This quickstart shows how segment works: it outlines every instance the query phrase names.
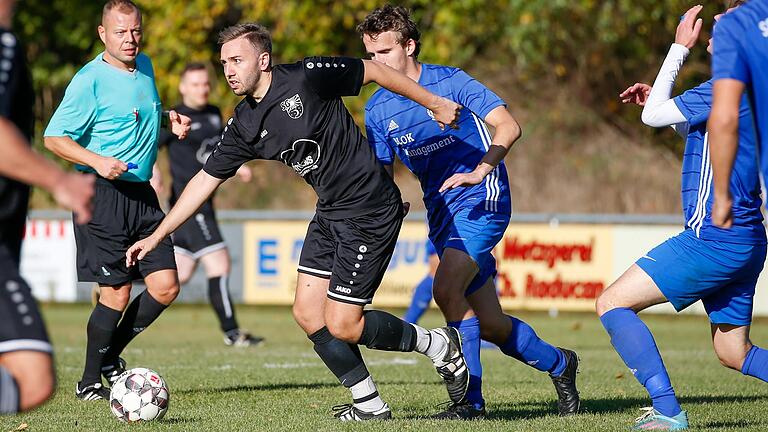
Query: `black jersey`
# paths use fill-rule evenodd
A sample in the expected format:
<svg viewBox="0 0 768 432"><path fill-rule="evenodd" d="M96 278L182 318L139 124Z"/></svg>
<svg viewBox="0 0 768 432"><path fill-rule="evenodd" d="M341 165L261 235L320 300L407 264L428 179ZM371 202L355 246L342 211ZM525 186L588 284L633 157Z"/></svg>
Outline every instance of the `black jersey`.
<svg viewBox="0 0 768 432"><path fill-rule="evenodd" d="M33 128L33 107L34 95L29 71L27 66L25 53L17 38L9 31L0 28L0 116L12 122L28 140L32 138ZM18 263L23 232L29 197L29 186L0 176L0 243L8 248L12 257Z"/></svg>
<svg viewBox="0 0 768 432"><path fill-rule="evenodd" d="M181 104L173 108L180 114L188 116L191 120L191 126L190 131L185 139L179 140L177 136L165 129L162 130L159 145L168 147L171 174L172 178L172 199L179 196L188 182L200 171L220 139L222 128L221 114L219 108L209 104L200 111Z"/></svg>
<svg viewBox="0 0 768 432"><path fill-rule="evenodd" d="M359 94L363 79L364 67L361 60L349 58L314 57L292 64L278 65L273 68L271 86L260 103L248 96L237 106L232 118L228 120L220 141L203 168L211 176L223 179L233 176L242 163L254 159L265 159L281 161L296 171L318 194L317 212L330 219L340 219L362 215L374 209L400 200L400 194L392 179L377 160L372 149L344 105L341 97Z"/></svg>

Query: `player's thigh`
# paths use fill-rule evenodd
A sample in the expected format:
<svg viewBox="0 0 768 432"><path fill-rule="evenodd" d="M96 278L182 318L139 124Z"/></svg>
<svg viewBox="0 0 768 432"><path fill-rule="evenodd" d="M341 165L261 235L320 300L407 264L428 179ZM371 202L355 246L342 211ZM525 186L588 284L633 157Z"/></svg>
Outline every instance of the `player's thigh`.
<svg viewBox="0 0 768 432"><path fill-rule="evenodd" d="M752 346L749 336L751 326L747 325L717 324L712 323L711 328L712 339L714 349L721 363L725 366L737 370L741 370L745 358Z"/></svg>
<svg viewBox="0 0 768 432"><path fill-rule="evenodd" d="M329 284L329 279L316 276L305 273L298 273L296 289L293 307L293 312L294 318L301 328L308 334L312 334L323 328L325 324L324 316L327 299L327 292Z"/></svg>
<svg viewBox="0 0 768 432"><path fill-rule="evenodd" d="M15 351L0 354L0 365L14 377L19 388L20 408L23 411L36 407L46 401L53 393L55 386L55 375L51 353L35 351Z"/></svg>
<svg viewBox="0 0 768 432"><path fill-rule="evenodd" d="M499 302L494 281L492 278L488 278L483 286L467 297L469 304L480 322L481 332L482 338L498 344L504 342L508 336L512 328L511 320L504 313Z"/></svg>
<svg viewBox="0 0 768 432"><path fill-rule="evenodd" d="M197 261L191 256L185 253L180 253L178 249L176 249L175 258L177 268L179 283L184 284L190 280L197 266Z"/></svg>
<svg viewBox="0 0 768 432"><path fill-rule="evenodd" d="M229 274L230 270L230 256L227 248L225 247L220 249L210 252L202 256L200 260L204 267L208 278L219 277Z"/></svg>
<svg viewBox="0 0 768 432"><path fill-rule="evenodd" d="M667 301L664 295L651 277L641 268L636 264L634 264L626 271L599 296L596 303L596 310L599 316L617 308L629 308L637 312L657 304L663 303Z"/></svg>

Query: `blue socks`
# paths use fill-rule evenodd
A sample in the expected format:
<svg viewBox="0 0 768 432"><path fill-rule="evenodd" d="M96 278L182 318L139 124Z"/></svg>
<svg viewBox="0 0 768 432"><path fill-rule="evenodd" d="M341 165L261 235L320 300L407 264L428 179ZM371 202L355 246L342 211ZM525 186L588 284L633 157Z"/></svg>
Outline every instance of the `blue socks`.
<svg viewBox="0 0 768 432"><path fill-rule="evenodd" d="M743 364L741 372L745 375L751 376L759 379L765 382L768 382L768 350L762 349L754 345L747 354Z"/></svg>
<svg viewBox="0 0 768 432"><path fill-rule="evenodd" d="M403 319L407 322L413 324L417 323L418 321L428 308L432 299L432 293L433 277L428 274L416 287L414 291L411 303Z"/></svg>
<svg viewBox="0 0 768 432"><path fill-rule="evenodd" d="M605 313L600 319L611 338L611 342L619 355L638 381L645 387L653 401L653 407L664 416L674 417L682 410L677 400L667 372L650 330L639 318L635 312L627 308L618 308Z"/></svg>
<svg viewBox="0 0 768 432"><path fill-rule="evenodd" d="M500 348L503 353L529 365L540 371L548 372L553 376L560 376L566 368L566 360L564 354L558 349L540 339L532 328L524 322L513 317L508 316L512 323L512 330L507 340Z"/></svg>
<svg viewBox="0 0 768 432"><path fill-rule="evenodd" d="M480 324L477 317L473 317L462 321L449 322L448 325L455 328L461 333L463 354L470 373L468 390L466 394L467 401L473 404L478 410L485 406L485 402L482 395L482 367L480 359Z"/></svg>

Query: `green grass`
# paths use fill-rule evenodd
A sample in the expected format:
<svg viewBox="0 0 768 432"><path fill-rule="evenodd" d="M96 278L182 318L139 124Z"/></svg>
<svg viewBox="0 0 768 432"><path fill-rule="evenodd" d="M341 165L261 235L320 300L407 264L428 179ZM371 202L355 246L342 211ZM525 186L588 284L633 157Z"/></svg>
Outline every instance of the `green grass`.
<svg viewBox="0 0 768 432"><path fill-rule="evenodd" d="M319 361L306 337L293 322L288 308L238 308L241 324L268 339L260 348L234 349L223 344L211 310L201 306L174 306L128 348L124 355L130 366L143 366L157 370L169 383L171 394L170 410L163 421L129 425L120 424L111 414L106 402L79 402L72 393L83 363L86 321L91 308L84 305L59 305L43 307L56 352L59 389L52 401L32 413L0 418L0 432L13 430L25 422L29 431L165 430L202 431L268 430L323 431L341 430L458 431L604 431L625 430L648 402L644 391L615 355L598 320L591 314L565 314L555 319L543 314L522 313L517 315L530 323L545 340L577 350L582 360L579 382L585 413L565 420L555 416L555 392L548 377L493 350L483 350L485 394L490 416L487 421L450 423L422 419L433 412L447 396L428 360L416 354L363 351L372 374L396 419L387 423L341 424L330 416L330 406L349 401L349 395ZM692 428L706 430L768 430L768 387L759 381L721 367L712 352L706 317L644 317L657 339L683 407L689 411ZM768 345L768 325L758 321L752 333L756 343ZM440 315L431 311L423 322L427 327L440 325Z"/></svg>

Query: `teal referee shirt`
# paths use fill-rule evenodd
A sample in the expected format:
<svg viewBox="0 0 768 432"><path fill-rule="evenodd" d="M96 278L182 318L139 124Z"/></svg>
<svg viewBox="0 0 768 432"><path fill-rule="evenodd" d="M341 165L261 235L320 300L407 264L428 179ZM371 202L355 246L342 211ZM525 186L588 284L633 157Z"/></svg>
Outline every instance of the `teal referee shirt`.
<svg viewBox="0 0 768 432"><path fill-rule="evenodd" d="M117 68L103 61L103 52L83 67L73 78L66 90L64 98L51 119L44 133L46 137L69 137L88 150L103 156L116 158L126 163L132 163L139 166L124 173L119 180L143 182L151 178L153 165L157 156L157 145L162 107L155 83L152 63L148 56L140 53L136 59L136 68L133 73ZM77 170L85 172L96 172L88 166L76 165Z"/></svg>

